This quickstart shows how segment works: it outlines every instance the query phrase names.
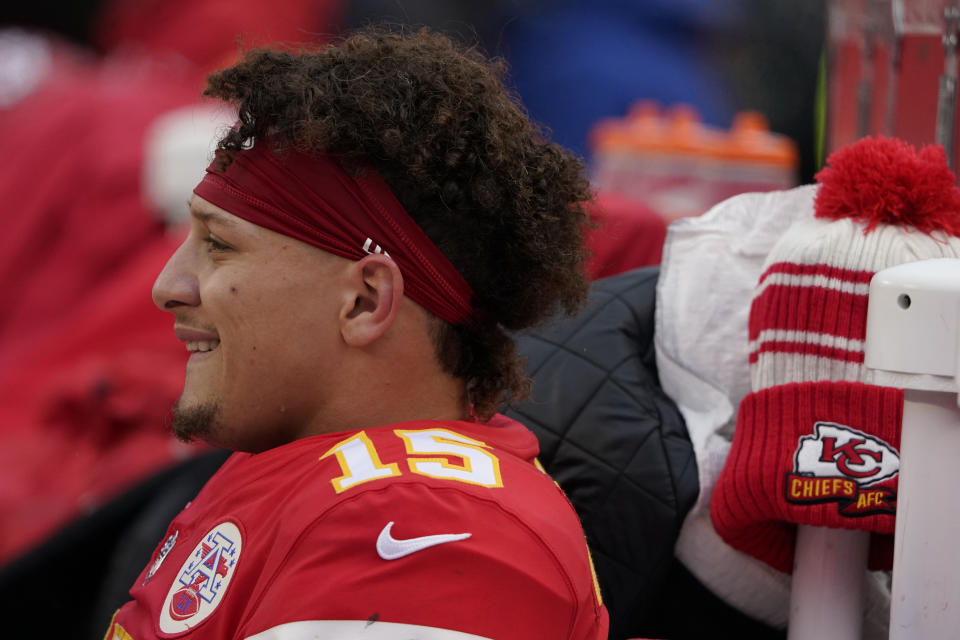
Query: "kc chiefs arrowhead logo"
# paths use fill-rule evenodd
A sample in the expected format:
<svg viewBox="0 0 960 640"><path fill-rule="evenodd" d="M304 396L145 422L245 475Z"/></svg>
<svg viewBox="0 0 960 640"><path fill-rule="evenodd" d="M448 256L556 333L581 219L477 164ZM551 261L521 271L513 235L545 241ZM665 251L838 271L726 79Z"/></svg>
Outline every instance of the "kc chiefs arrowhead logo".
<svg viewBox="0 0 960 640"><path fill-rule="evenodd" d="M831 422L817 422L814 426L814 435L800 437L794 460L793 470L786 475L786 500L796 504L810 504L837 502L840 515L853 517L880 514L894 514L896 509L896 491L889 485L899 472L899 453L885 441L847 426Z"/></svg>
<svg viewBox="0 0 960 640"><path fill-rule="evenodd" d="M160 612L159 625L161 631L167 634L183 633L194 627L211 615L223 599L234 573L240 556L242 541L238 527L233 522L224 522L217 525L205 535L182 566L177 578L173 581Z"/></svg>

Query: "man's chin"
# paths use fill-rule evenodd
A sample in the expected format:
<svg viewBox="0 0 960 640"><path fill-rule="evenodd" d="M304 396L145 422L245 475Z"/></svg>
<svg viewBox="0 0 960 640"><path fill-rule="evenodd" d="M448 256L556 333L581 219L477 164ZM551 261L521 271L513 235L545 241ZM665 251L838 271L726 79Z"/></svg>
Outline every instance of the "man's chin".
<svg viewBox="0 0 960 640"><path fill-rule="evenodd" d="M191 442L197 440L208 440L214 430L219 413L219 406L216 402L204 403L196 405L185 406L182 399L173 409L171 429L176 438L184 442Z"/></svg>

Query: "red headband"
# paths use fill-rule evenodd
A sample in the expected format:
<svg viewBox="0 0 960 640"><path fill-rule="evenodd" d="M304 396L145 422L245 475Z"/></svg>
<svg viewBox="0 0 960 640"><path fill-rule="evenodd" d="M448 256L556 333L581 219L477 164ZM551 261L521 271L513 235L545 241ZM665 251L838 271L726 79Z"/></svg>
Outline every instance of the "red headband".
<svg viewBox="0 0 960 640"><path fill-rule="evenodd" d="M262 142L251 149L232 153L232 162L224 163L216 159L206 168L206 174L193 193L230 213L257 225L297 239L342 257L358 260L371 253L382 253L394 260L404 277L404 291L415 302L438 317L454 325L464 323L471 315L472 289L450 262L412 219L374 168L369 165L358 178L351 177L329 156L310 156L292 150L278 157L270 149L268 144Z"/></svg>

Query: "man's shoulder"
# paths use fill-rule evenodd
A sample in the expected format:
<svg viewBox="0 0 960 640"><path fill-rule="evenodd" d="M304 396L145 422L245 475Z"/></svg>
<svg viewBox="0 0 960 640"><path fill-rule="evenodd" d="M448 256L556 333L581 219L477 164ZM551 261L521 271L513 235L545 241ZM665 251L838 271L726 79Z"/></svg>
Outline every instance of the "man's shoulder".
<svg viewBox="0 0 960 640"><path fill-rule="evenodd" d="M232 498L206 513L204 525L229 519L243 535L245 566L257 566L255 583L247 586L260 611L270 611L269 621L295 619L302 614L288 595L307 588L323 593L322 614L350 620L357 614L351 600L332 596L353 583L378 603L382 615L405 621L413 612L435 610L448 595L471 585L483 591L496 585L502 592L505 575L511 587L502 595L504 607L512 600L530 599L538 609L567 615L573 604L588 612L597 608L586 546L576 515L558 487L530 458L537 449L520 428L432 422L406 423L306 439L265 457L238 455L227 464L213 489Z"/></svg>

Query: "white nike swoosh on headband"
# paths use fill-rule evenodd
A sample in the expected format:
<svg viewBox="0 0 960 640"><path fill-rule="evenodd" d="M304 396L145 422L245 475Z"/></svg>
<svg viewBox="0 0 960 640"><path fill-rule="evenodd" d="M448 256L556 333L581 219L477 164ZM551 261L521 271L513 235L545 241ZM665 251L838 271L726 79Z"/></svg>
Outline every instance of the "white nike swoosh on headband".
<svg viewBox="0 0 960 640"><path fill-rule="evenodd" d="M383 560L395 560L436 545L462 540L471 537L472 533L448 534L440 534L417 537L406 539L397 539L391 536L391 530L394 522L390 521L381 531L376 542L377 553Z"/></svg>

